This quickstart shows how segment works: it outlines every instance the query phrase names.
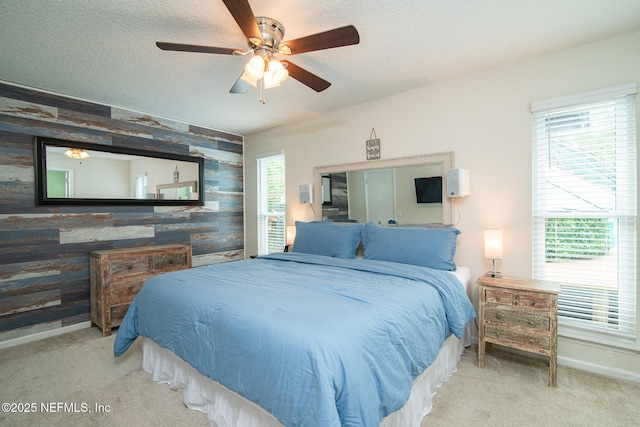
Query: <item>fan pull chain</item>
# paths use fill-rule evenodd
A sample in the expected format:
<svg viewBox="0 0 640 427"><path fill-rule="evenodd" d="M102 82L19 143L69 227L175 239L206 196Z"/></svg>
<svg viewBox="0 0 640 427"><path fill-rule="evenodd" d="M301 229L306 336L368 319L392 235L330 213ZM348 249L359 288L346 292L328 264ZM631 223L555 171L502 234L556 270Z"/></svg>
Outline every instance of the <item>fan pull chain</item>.
<svg viewBox="0 0 640 427"><path fill-rule="evenodd" d="M263 104L266 104L266 101L264 95L264 79L260 79L259 82L259 89L260 95L259 102Z"/></svg>

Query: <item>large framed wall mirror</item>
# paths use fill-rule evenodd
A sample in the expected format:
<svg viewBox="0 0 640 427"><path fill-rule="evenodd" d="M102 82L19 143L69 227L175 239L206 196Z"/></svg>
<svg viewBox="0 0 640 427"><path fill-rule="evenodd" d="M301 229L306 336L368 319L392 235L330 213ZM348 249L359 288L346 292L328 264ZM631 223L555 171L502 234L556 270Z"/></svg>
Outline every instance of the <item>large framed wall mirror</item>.
<svg viewBox="0 0 640 427"><path fill-rule="evenodd" d="M36 201L39 205L204 205L204 158L190 156L68 141L38 137L35 142L36 148Z"/></svg>
<svg viewBox="0 0 640 427"><path fill-rule="evenodd" d="M419 197L416 182L425 179L436 179L440 186L440 194L446 194L444 178L448 170L453 169L454 159L454 152L438 153L391 159L316 167L314 171L314 204L322 208L314 210L316 220L328 220L338 222L364 222L408 224L421 224L430 223L451 224L453 220L453 205L448 197L440 197L425 203Z"/></svg>

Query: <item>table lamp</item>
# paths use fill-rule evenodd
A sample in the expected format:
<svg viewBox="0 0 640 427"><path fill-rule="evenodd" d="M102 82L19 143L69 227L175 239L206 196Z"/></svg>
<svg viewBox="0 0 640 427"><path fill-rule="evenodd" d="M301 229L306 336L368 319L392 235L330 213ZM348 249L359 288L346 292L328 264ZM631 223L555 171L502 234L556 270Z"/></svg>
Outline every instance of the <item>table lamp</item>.
<svg viewBox="0 0 640 427"><path fill-rule="evenodd" d="M488 276L493 277L502 277L502 274L496 271L496 260L503 260L503 235L501 229L484 229L484 251L485 259L490 259L493 263L493 270L487 273Z"/></svg>

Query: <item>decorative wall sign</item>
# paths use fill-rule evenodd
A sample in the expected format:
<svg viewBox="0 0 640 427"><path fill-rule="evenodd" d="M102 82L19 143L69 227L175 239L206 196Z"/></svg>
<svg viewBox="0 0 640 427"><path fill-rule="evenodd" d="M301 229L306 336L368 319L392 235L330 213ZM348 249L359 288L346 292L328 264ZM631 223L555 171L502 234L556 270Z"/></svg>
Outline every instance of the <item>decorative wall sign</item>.
<svg viewBox="0 0 640 427"><path fill-rule="evenodd" d="M370 138L370 139L366 141L366 156L367 160L380 159L380 140L377 136L373 127Z"/></svg>

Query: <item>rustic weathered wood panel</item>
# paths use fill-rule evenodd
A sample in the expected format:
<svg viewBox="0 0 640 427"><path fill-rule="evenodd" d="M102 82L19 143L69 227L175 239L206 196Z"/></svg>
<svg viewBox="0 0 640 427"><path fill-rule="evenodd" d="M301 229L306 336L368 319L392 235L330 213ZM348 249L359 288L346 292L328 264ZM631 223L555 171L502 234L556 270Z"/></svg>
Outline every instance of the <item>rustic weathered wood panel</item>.
<svg viewBox="0 0 640 427"><path fill-rule="evenodd" d="M165 244L192 244L193 264L197 266L243 258L243 140L241 136L135 112L0 83L0 341L87 321L90 317L89 288L89 252L101 250L142 247ZM105 145L121 146L160 152L197 156L205 158L204 183L205 206L35 206L34 139L35 135Z"/></svg>

